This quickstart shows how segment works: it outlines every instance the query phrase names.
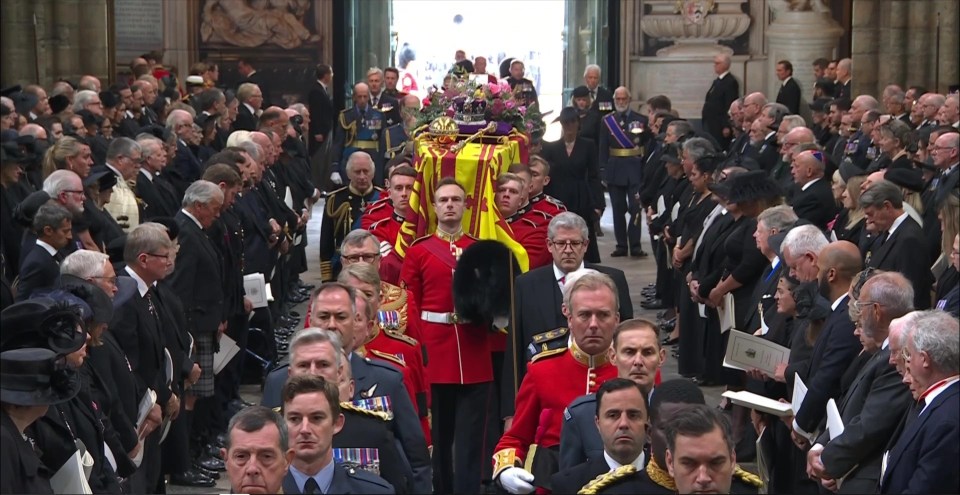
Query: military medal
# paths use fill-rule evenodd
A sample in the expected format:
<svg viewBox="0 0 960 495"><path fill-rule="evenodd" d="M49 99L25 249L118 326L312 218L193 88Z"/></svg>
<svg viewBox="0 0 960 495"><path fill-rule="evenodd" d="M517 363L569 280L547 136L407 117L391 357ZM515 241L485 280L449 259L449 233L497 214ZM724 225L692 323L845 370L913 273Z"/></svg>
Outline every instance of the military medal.
<svg viewBox="0 0 960 495"><path fill-rule="evenodd" d="M598 103L598 107L600 111L608 111L612 110L612 104L609 102L604 101Z"/></svg>

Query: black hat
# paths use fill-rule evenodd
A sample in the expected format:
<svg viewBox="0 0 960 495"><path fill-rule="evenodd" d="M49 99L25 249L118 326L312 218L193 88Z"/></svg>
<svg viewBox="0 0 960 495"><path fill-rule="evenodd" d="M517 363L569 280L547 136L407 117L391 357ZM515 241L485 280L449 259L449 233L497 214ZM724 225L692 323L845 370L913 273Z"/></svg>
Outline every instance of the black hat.
<svg viewBox="0 0 960 495"><path fill-rule="evenodd" d="M111 263L124 263L124 253L126 238L126 234L121 234L107 243L105 252L109 255Z"/></svg>
<svg viewBox="0 0 960 495"><path fill-rule="evenodd" d="M499 241L483 240L474 243L464 250L457 263L457 269L454 273L452 287L456 313L466 321L481 322L489 322L500 318L509 317L512 294L513 279L521 273L520 268L512 251Z"/></svg>
<svg viewBox="0 0 960 495"><path fill-rule="evenodd" d="M0 151L0 164L17 164L28 163L32 161L33 157L23 153L15 141L10 141L2 143L2 151Z"/></svg>
<svg viewBox="0 0 960 495"><path fill-rule="evenodd" d="M922 177L922 173L919 169L909 168L888 168L884 175L884 179L896 185L910 190L916 192L921 192L924 187L924 182Z"/></svg>
<svg viewBox="0 0 960 495"><path fill-rule="evenodd" d="M932 157L928 157L925 161L914 159L912 161L914 166L920 169L928 171L936 171L939 169L933 164Z"/></svg>
<svg viewBox="0 0 960 495"><path fill-rule="evenodd" d="M0 371L4 379L0 383L0 402L21 406L39 406L60 404L73 398L78 392L81 384L77 371L68 368L53 351L41 348L23 348L0 353Z"/></svg>
<svg viewBox="0 0 960 495"><path fill-rule="evenodd" d="M868 175L866 171L859 167L848 161L843 161L838 169L842 179L845 183L849 181L852 177L863 176Z"/></svg>
<svg viewBox="0 0 960 495"><path fill-rule="evenodd" d="M50 97L48 101L51 109L52 114L56 115L65 110L70 106L70 100L64 95L61 94Z"/></svg>
<svg viewBox="0 0 960 495"><path fill-rule="evenodd" d="M562 124L566 123L579 122L579 113L577 109L571 106L567 106L562 109L558 117L553 121L556 122L558 121Z"/></svg>
<svg viewBox="0 0 960 495"><path fill-rule="evenodd" d="M832 313L831 303L820 294L817 281L800 283L792 291L796 306L797 316L804 319L811 320L818 320L827 318Z"/></svg>
<svg viewBox="0 0 960 495"><path fill-rule="evenodd" d="M3 310L0 316L0 350L5 350L30 347L43 347L62 355L68 354L77 350L86 342L86 332L76 330L83 327L77 309L48 297L35 297L14 304Z"/></svg>
<svg viewBox="0 0 960 495"><path fill-rule="evenodd" d="M32 227L33 218L40 207L48 202L51 198L48 193L41 190L31 193L14 208L13 218L20 224L28 228Z"/></svg>
<svg viewBox="0 0 960 495"><path fill-rule="evenodd" d="M22 91L11 96L17 113L21 115L28 115L31 110L36 107L39 101L37 97L33 94Z"/></svg>
<svg viewBox="0 0 960 495"><path fill-rule="evenodd" d="M829 111L829 106L832 100L831 98L818 98L809 104L810 109L816 112L825 112Z"/></svg>
<svg viewBox="0 0 960 495"><path fill-rule="evenodd" d="M11 97L15 93L20 92L22 89L21 85L16 85L6 88L0 89L0 96Z"/></svg>
<svg viewBox="0 0 960 495"><path fill-rule="evenodd" d="M575 88L572 93L572 98L579 98L588 97L590 94L589 90L586 86L582 85Z"/></svg>
<svg viewBox="0 0 960 495"><path fill-rule="evenodd" d="M736 203L777 198L783 195L783 191L777 182L771 178L768 172L763 170L753 170L729 175L725 181L709 186L711 191L722 197L729 203Z"/></svg>
<svg viewBox="0 0 960 495"><path fill-rule="evenodd" d="M112 300L109 295L98 286L84 279L71 275L62 275L60 285L63 290L81 299L91 308L92 314L85 319L92 318L95 323L109 323L112 319L115 310L131 299L137 289L137 283L130 277L117 277L116 285L118 289Z"/></svg>
<svg viewBox="0 0 960 495"><path fill-rule="evenodd" d="M661 155L661 159L665 164L669 163L674 164L678 164L683 163L679 155L679 147L675 144L671 144L666 146L663 153Z"/></svg>
<svg viewBox="0 0 960 495"><path fill-rule="evenodd" d="M724 157L719 154L708 154L694 161L699 171L706 174L712 174L719 166Z"/></svg>
<svg viewBox="0 0 960 495"><path fill-rule="evenodd" d="M110 91L103 91L99 93L99 96L102 104L105 109L111 109L117 107L121 102L119 95Z"/></svg>
<svg viewBox="0 0 960 495"><path fill-rule="evenodd" d="M117 183L117 178L115 174L105 166L95 166L90 171L88 176L83 181L83 187L90 187L97 183L98 191L105 191L114 187Z"/></svg>
<svg viewBox="0 0 960 495"><path fill-rule="evenodd" d="M167 229L170 240L176 240L179 234L180 229L178 224L173 217L155 217L149 221L163 225Z"/></svg>
<svg viewBox="0 0 960 495"><path fill-rule="evenodd" d="M165 142L169 139L171 135L169 130L163 126L154 124L148 126L142 127L138 130L138 134L147 133L145 134L150 134L159 139Z"/></svg>

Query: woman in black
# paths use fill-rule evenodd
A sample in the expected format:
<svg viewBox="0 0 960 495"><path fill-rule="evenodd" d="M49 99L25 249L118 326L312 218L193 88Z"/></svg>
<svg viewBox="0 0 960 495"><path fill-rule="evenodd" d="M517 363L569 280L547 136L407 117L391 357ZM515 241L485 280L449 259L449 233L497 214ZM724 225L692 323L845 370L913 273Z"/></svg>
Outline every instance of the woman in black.
<svg viewBox="0 0 960 495"><path fill-rule="evenodd" d="M554 142L543 143L541 154L550 164L550 181L544 189L547 194L559 200L572 212L582 217L587 222L589 233L589 242L584 258L586 262L597 263L601 262L597 243L595 225L605 207L605 202L599 175L598 155L596 144L589 139L578 137L579 127L579 115L573 107L565 107L559 117L562 127L562 138Z"/></svg>
<svg viewBox="0 0 960 495"><path fill-rule="evenodd" d="M691 272L695 267L695 250L707 217L717 208L717 203L712 199L708 187L720 157L712 156L713 148L704 138L691 138L684 143L682 163L690 185L691 193L683 211L677 222L679 229L674 236L678 240L673 252L673 266L679 278L677 285L677 326L680 330L680 339L678 347L678 367L681 375L693 378L702 377L704 371L703 352L703 334L698 302L693 299L690 289Z"/></svg>

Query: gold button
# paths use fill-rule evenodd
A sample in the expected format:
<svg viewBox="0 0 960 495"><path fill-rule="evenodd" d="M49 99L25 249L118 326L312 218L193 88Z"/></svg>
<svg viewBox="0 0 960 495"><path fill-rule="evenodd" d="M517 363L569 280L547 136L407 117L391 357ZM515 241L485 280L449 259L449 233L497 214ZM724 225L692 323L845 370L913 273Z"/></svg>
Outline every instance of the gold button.
<svg viewBox="0 0 960 495"><path fill-rule="evenodd" d="M588 384L591 388L596 385L596 382L592 380L591 379L588 383Z"/></svg>

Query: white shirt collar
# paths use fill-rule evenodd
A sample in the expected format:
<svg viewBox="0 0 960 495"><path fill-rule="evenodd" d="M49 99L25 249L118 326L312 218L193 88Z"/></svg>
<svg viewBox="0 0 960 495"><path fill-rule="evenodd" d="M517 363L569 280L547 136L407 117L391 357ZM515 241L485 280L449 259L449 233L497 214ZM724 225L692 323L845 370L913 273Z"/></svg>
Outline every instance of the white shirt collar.
<svg viewBox="0 0 960 495"><path fill-rule="evenodd" d="M256 112L254 108L250 105L245 102L243 104L252 114L256 114Z"/></svg>
<svg viewBox="0 0 960 495"><path fill-rule="evenodd" d="M955 376L950 379L942 386L930 393L924 397L925 404L924 405L924 409L938 396L942 393L953 384L957 382L960 377ZM923 411L921 409L921 414Z"/></svg>
<svg viewBox="0 0 960 495"><path fill-rule="evenodd" d="M202 230L204 229L201 223L189 212L185 209L181 209L182 214L183 213L194 222L197 226L199 228Z"/></svg>
<svg viewBox="0 0 960 495"><path fill-rule="evenodd" d="M559 282L559 280L567 275L567 273L562 272L554 262L553 266L552 264L555 277L555 280ZM583 261L582 261L579 267L574 271L583 269L585 265Z"/></svg>
<svg viewBox="0 0 960 495"><path fill-rule="evenodd" d="M105 162L106 167L112 171L120 180L123 180L122 175L117 168L108 162Z"/></svg>
<svg viewBox="0 0 960 495"><path fill-rule="evenodd" d="M802 191L806 191L809 187L818 181L822 179L822 177L818 177L805 183L801 188Z"/></svg>
<svg viewBox="0 0 960 495"><path fill-rule="evenodd" d="M889 344L889 337L888 337L882 342L881 346L881 350L884 350L888 348Z"/></svg>
<svg viewBox="0 0 960 495"><path fill-rule="evenodd" d="M605 450L603 455L606 462L611 471L623 466L623 465L618 462L611 457ZM645 467L645 454L641 451L640 455L631 463L638 471L642 471Z"/></svg>
<svg viewBox="0 0 960 495"><path fill-rule="evenodd" d="M780 262L780 258L777 256L775 256L770 262L771 267L772 269L776 269Z"/></svg>
<svg viewBox="0 0 960 495"><path fill-rule="evenodd" d="M782 81L781 82L781 87L785 86L786 83L792 79L792 76L789 76Z"/></svg>
<svg viewBox="0 0 960 495"><path fill-rule="evenodd" d="M137 284L138 290L141 297L145 296L145 295L149 289L148 285L145 282L137 273L128 266L124 268L129 276L134 279Z"/></svg>
<svg viewBox="0 0 960 495"><path fill-rule="evenodd" d="M890 228L888 230L888 239L905 220L909 215L905 212L898 216L894 221Z"/></svg>
<svg viewBox="0 0 960 495"><path fill-rule="evenodd" d="M776 131L770 131L765 137L764 139L765 141L769 139L771 136L776 134Z"/></svg>
<svg viewBox="0 0 960 495"><path fill-rule="evenodd" d="M56 255L58 251L49 244L44 241L37 239L36 244L40 246L46 250L52 257Z"/></svg>
<svg viewBox="0 0 960 495"><path fill-rule="evenodd" d="M727 76L730 72L729 70L724 72L718 76L716 77L719 79L721 79Z"/></svg>
<svg viewBox="0 0 960 495"><path fill-rule="evenodd" d="M834 312L844 299L848 297L848 293L844 293L831 304L831 310Z"/></svg>
<svg viewBox="0 0 960 495"><path fill-rule="evenodd" d="M148 180L152 182L154 178L153 173L149 171L145 168L140 168L140 173L145 176Z"/></svg>

